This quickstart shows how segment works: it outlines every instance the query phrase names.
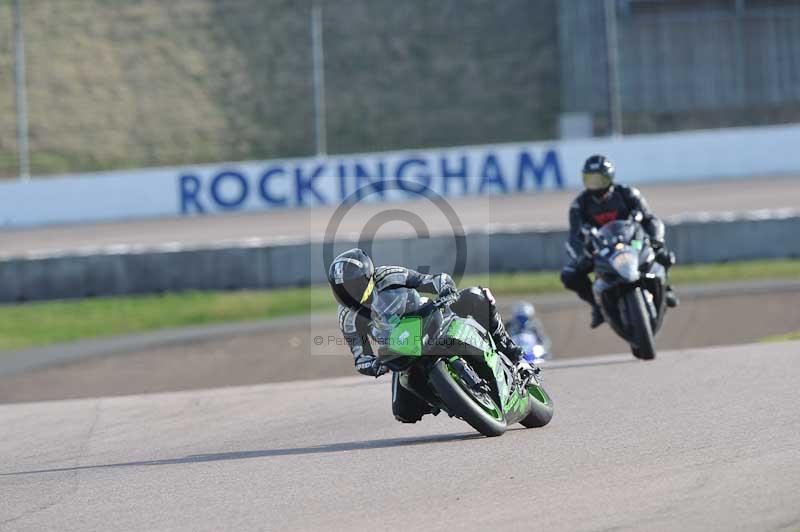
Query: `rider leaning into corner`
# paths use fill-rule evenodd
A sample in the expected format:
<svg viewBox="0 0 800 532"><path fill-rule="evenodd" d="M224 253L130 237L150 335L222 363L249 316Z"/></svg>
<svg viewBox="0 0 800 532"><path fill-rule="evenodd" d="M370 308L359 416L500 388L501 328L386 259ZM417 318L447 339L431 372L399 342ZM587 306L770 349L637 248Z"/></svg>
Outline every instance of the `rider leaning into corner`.
<svg viewBox="0 0 800 532"><path fill-rule="evenodd" d="M585 250L585 230L592 227L599 228L609 222L632 217L639 221L650 238L652 246L656 252L656 260L668 270L675 263L675 256L666 247L664 237L665 233L664 224L651 212L645 199L637 188L614 183L615 169L611 161L602 155L593 155L586 160L583 169L583 181L586 189L571 203L569 213L570 229L569 240L566 246L569 259L568 263L561 272L561 279L565 287L577 293L580 298L592 306L592 316L591 327L596 328L605 321L600 308L594 298L589 274L594 267L592 255ZM666 302L669 307L676 307L679 299L668 284L666 294Z"/></svg>
<svg viewBox="0 0 800 532"><path fill-rule="evenodd" d="M380 266L375 268L369 256L360 249L352 249L341 254L333 260L328 272L328 281L339 304L339 324L345 339L354 357L355 367L361 374L378 377L388 371L374 354L369 339L372 334L372 321L371 306L376 294L386 290L403 287L415 289L421 292L434 294L439 298L455 298L450 307L453 312L462 317L470 315L490 333L497 347L514 363L532 369L524 359L522 349L515 344L506 332L491 291L485 288L473 287L458 291L452 278L446 273L427 275L404 267L394 266ZM396 420L406 423L414 423L427 413L432 413L430 406L399 384L399 373L394 373L392 385L392 409Z"/></svg>

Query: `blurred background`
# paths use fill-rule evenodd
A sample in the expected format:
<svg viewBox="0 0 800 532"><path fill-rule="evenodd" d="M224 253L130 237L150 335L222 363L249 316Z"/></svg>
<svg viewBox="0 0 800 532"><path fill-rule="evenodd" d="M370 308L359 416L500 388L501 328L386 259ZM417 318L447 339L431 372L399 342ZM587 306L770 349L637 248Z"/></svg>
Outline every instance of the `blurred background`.
<svg viewBox="0 0 800 532"><path fill-rule="evenodd" d="M263 172L273 161L298 159L296 170L280 168L282 179L296 171L298 195L311 189L300 181L307 161L362 160L346 154L381 152L419 154L436 178L438 165L474 164L460 174L468 197L446 197L467 234L470 252L462 285L485 284L496 290L504 313L519 299L535 301L557 358L624 352L628 348L608 330L588 331L588 309L563 290L557 275L565 260L567 210L581 181L572 178L590 152L609 149L622 181L640 185L656 213L667 220L670 244L679 256L674 277L685 304L670 315L658 345L668 350L787 337L800 330L798 310L800 169L796 154L800 128L800 0L170 0L0 0L0 301L0 400L12 401L194 388L352 374L352 360L342 346L315 357L309 339L319 333L337 336L334 304L326 287L319 241L335 215L335 205L275 209L263 203L240 212L224 197L265 194ZM427 224L432 239L410 237L406 216L376 235L376 261L452 271L452 223L424 202L405 202L400 207ZM220 207L213 214L178 211L175 178L208 163L213 172L198 182ZM484 184L498 185L490 164L522 163L529 154L537 186L484 194ZM378 203L356 206L342 222L343 248L388 208ZM144 210L154 199L166 202L172 215L135 216L117 205L120 198ZM355 166L356 183L380 183L385 163L375 155L378 175ZM54 212L70 207L74 222L63 223ZM516 169L503 168L509 184L517 179ZM250 164L242 174L227 171Z"/></svg>
<svg viewBox="0 0 800 532"><path fill-rule="evenodd" d="M439 0L316 0L135 0L2 0L0 8L0 177L16 177L20 172L38 176L116 169L343 153L581 137L789 123L800 118L800 4L794 0L620 0L611 2L578 0ZM30 170L19 165L28 145Z"/></svg>

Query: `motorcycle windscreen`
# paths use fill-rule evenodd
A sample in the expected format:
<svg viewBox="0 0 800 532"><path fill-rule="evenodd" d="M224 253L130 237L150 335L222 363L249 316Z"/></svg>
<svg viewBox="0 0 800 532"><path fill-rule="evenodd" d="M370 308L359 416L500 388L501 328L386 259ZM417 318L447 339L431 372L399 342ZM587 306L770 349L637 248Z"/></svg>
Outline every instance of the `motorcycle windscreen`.
<svg viewBox="0 0 800 532"><path fill-rule="evenodd" d="M599 230L599 237L609 245L619 242L631 242L636 236L638 225L628 220L616 220L606 224Z"/></svg>

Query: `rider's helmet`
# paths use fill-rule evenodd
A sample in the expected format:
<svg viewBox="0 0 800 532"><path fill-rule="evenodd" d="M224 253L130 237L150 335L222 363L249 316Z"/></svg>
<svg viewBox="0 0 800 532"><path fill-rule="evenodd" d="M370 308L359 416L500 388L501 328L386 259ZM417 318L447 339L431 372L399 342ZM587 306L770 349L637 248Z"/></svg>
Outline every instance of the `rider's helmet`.
<svg viewBox="0 0 800 532"><path fill-rule="evenodd" d="M334 294L335 299L341 304L351 309L356 310L371 303L374 284L374 264L368 255L360 249L354 248L343 253L336 257L331 264L328 271L328 281Z"/></svg>
<svg viewBox="0 0 800 532"><path fill-rule="evenodd" d="M535 309L532 303L521 301L515 304L512 310L512 318L520 330L525 330L529 322L535 316Z"/></svg>
<svg viewBox="0 0 800 532"><path fill-rule="evenodd" d="M593 155L586 160L583 169L583 180L585 188L593 195L598 198L602 197L606 194L613 184L615 173L615 168L612 162L604 156L600 155Z"/></svg>

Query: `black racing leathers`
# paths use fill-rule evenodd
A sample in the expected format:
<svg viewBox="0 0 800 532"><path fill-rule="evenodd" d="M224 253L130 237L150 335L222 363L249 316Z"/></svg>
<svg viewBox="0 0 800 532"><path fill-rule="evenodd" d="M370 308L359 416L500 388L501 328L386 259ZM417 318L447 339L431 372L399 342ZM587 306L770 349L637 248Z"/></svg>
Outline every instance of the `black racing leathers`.
<svg viewBox="0 0 800 532"><path fill-rule="evenodd" d="M370 308L363 307L358 311L354 311L346 307L339 305L339 326L353 355L356 369L364 375L377 376L381 371L380 365L377 361L369 341L371 323ZM395 266L382 266L375 269L374 279L376 292L403 287L415 289L422 292L443 296L456 291L456 286L449 274L427 275L407 268Z"/></svg>
<svg viewBox="0 0 800 532"><path fill-rule="evenodd" d="M589 274L593 269L593 262L590 256L585 253L585 244L583 231L585 227L601 227L611 221L627 218L637 212L641 214L641 224L650 237L655 249L660 250L659 256L665 257L662 263L669 267L668 253L664 245L665 228L663 222L652 213L646 201L637 188L624 185L613 185L606 198L600 199L585 190L570 205L569 216L570 227L569 240L566 245L569 258L568 263L561 272L561 278L565 287L576 292L580 298L595 306Z"/></svg>
<svg viewBox="0 0 800 532"><path fill-rule="evenodd" d="M585 191L578 196L570 206L569 215L570 232L568 246L568 254L574 259L583 255L584 245L584 239L582 228L587 226L600 228L607 223L615 220L626 219L633 213L638 211L642 215L641 224L654 242L663 243L664 239L664 225L651 211L646 201L637 188L622 185L615 185L609 192L607 198L601 200L596 198L589 191Z"/></svg>

